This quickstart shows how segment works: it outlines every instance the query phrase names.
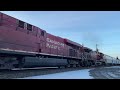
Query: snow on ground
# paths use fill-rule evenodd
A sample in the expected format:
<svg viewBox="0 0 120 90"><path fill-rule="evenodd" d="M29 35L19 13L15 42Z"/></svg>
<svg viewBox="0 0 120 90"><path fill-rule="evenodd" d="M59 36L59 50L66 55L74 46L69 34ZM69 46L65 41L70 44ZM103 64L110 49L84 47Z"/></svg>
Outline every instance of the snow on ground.
<svg viewBox="0 0 120 90"><path fill-rule="evenodd" d="M85 69L83 70L71 71L59 73L51 74L45 75L35 76L23 78L20 79L92 79L94 78L90 76L89 73L89 71L92 69Z"/></svg>

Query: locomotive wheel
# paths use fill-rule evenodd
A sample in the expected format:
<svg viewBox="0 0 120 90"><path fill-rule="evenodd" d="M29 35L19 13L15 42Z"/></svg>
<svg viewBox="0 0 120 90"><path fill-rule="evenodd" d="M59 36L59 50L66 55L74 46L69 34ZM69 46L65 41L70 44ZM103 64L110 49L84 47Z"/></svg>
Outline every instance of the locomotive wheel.
<svg viewBox="0 0 120 90"><path fill-rule="evenodd" d="M14 67L15 69L14 64L17 64L18 63L15 57L1 57L0 62L0 69L9 70L13 69Z"/></svg>
<svg viewBox="0 0 120 90"><path fill-rule="evenodd" d="M76 68L76 64L73 64L73 68Z"/></svg>
<svg viewBox="0 0 120 90"><path fill-rule="evenodd" d="M58 66L58 68L62 69L66 67L64 66Z"/></svg>
<svg viewBox="0 0 120 90"><path fill-rule="evenodd" d="M82 62L83 67L86 67L87 65L85 61Z"/></svg>
<svg viewBox="0 0 120 90"><path fill-rule="evenodd" d="M75 66L80 67L80 65L78 64Z"/></svg>
<svg viewBox="0 0 120 90"><path fill-rule="evenodd" d="M90 68L92 66L92 62L90 60Z"/></svg>
<svg viewBox="0 0 120 90"><path fill-rule="evenodd" d="M70 64L69 65L68 63L67 68L70 68Z"/></svg>

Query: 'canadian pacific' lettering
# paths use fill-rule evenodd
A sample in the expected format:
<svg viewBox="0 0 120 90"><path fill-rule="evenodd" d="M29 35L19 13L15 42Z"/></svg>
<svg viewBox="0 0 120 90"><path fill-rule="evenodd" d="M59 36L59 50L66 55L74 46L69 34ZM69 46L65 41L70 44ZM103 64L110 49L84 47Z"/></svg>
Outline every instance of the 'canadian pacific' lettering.
<svg viewBox="0 0 120 90"><path fill-rule="evenodd" d="M64 47L64 44L50 39L48 37L47 40L48 43L46 43L46 47L54 49L56 49L60 50L60 47L59 46L61 46ZM60 45L58 46L57 46L55 45ZM50 45L50 43L51 43L51 44Z"/></svg>

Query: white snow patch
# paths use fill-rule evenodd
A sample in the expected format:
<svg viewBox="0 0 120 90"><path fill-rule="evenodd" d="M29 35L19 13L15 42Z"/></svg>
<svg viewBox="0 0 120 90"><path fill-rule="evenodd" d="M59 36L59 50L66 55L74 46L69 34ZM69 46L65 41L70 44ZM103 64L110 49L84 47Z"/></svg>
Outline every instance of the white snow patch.
<svg viewBox="0 0 120 90"><path fill-rule="evenodd" d="M35 76L23 78L20 79L92 79L94 78L90 76L89 73L89 71L92 69L85 69L83 70L71 71L59 73L53 74L43 75L37 76Z"/></svg>

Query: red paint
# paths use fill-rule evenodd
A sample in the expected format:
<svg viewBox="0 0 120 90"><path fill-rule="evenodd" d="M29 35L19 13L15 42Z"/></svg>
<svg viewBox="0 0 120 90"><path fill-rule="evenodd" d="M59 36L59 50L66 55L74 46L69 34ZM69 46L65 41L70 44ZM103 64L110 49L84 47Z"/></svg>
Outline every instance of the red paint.
<svg viewBox="0 0 120 90"><path fill-rule="evenodd" d="M18 26L18 19L16 19L10 16L3 14L2 26L0 26L0 48L7 48L15 50L19 50L28 51L39 52L40 49L41 53L45 53L52 54L62 55L66 56L67 54L66 50L67 46L65 45L64 40L63 38L52 35L41 29L35 26L33 26L33 31L28 31L25 27L24 29L19 27ZM51 40L53 40L60 43L64 44L64 46L61 45L48 42L46 42L47 37L48 38ZM54 48L50 48L46 47L46 45L47 43L51 45L52 46L58 47L56 49ZM41 35L41 31L44 31L44 36ZM0 14L2 14L1 12Z"/></svg>
<svg viewBox="0 0 120 90"><path fill-rule="evenodd" d="M26 27L24 29L19 27L18 26L18 22L19 20L10 16L9 16L5 14L0 13L0 48L8 48L14 50L20 50L27 51L38 52L50 54L60 55L65 56L69 56L69 48L73 48L72 47L67 45L67 43L69 43L78 47L80 48L77 50L76 51L78 56L77 56L79 59L79 55L84 52L83 49L84 47L81 45L77 43L70 40L66 39L56 36L50 34L46 32L46 31L39 28L35 26L33 26L33 31L28 31ZM41 32L44 31L44 36L41 35ZM96 54L92 55L95 56L96 56Z"/></svg>

